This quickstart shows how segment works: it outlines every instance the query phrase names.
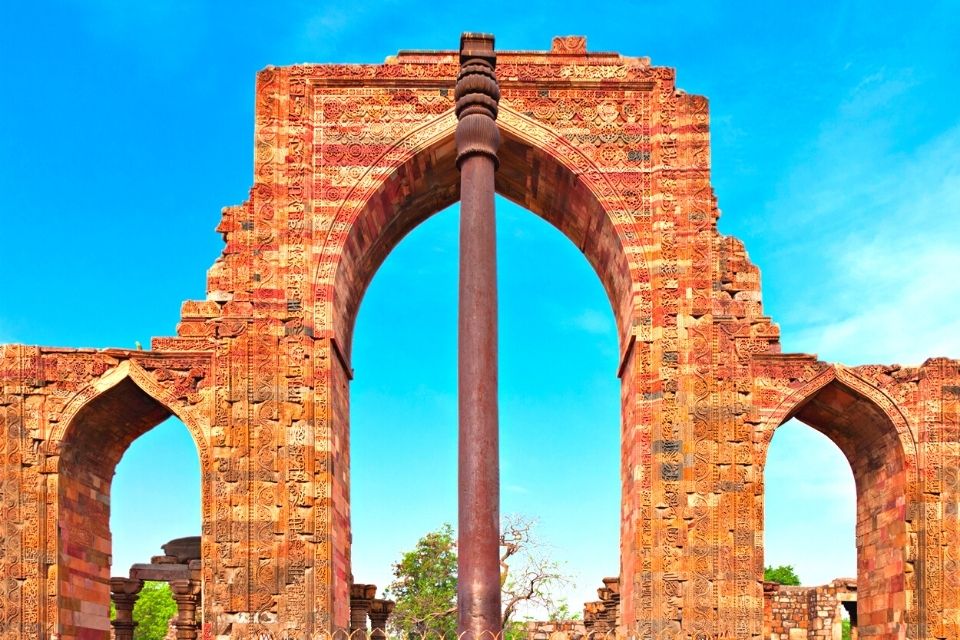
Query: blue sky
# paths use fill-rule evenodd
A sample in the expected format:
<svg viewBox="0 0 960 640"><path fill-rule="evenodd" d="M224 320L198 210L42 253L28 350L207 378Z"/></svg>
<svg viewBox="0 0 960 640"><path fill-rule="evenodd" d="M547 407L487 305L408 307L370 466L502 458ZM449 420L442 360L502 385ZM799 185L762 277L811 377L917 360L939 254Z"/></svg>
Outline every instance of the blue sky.
<svg viewBox="0 0 960 640"><path fill-rule="evenodd" d="M711 98L713 183L723 212L719 228L742 239L762 271L766 311L782 326L784 348L851 364L873 362L915 364L932 355L960 355L960 90L955 70L960 67L960 8L955 2L727 3L634 2L559 9L555 2L490 3L483 18L469 17L462 3L422 4L418 14L409 2L230 4L86 2L7 2L0 11L0 53L6 64L0 100L0 219L3 230L0 342L125 348L174 331L181 300L204 297L204 274L223 246L215 229L221 206L242 202L251 183L254 75L262 67L300 62L377 62L403 48L456 48L461 30L493 31L500 49L546 49L553 35L586 34L590 49L651 57L654 64L677 67L679 87ZM541 533L578 581L568 594L572 605L590 598L601 577L618 570L618 387L613 316L596 277L570 242L540 219L501 201L499 210L503 509L539 517ZM390 563L423 532L455 519L455 425L456 211L451 209L429 220L400 244L375 279L361 308L355 340L352 400L356 579L386 584ZM774 564L793 563L808 584L854 573L852 478L839 451L809 428L789 424L776 435L767 468L767 559ZM158 552L163 540L199 530L196 459L185 430L172 423L145 435L124 457L114 484L115 563L120 567Z"/></svg>

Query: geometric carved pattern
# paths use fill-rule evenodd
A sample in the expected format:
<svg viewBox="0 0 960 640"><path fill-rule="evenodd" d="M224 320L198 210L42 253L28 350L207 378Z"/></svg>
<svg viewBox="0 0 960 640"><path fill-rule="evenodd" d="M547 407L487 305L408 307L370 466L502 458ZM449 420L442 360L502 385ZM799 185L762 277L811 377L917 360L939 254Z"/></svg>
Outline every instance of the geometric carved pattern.
<svg viewBox="0 0 960 640"><path fill-rule="evenodd" d="M349 386L352 327L366 285L392 248L418 223L459 199L453 90L460 64L456 52L402 52L379 65L305 65L265 69L257 77L254 182L248 202L222 210L223 252L208 272L208 299L184 302L175 336L154 339L151 351L61 349L0 345L0 634L4 637L106 637L109 594L109 493L113 467L131 441L172 413L184 420L201 453L203 636L251 637L264 633L300 637L350 626ZM551 51L499 53L501 148L496 190L552 223L584 252L611 298L620 335L622 395L622 518L620 600L626 630L641 638L758 638L763 632L763 472L769 438L783 421L796 416L831 437L847 455L858 481L859 627L861 638L960 638L960 362L937 358L915 368L873 366L850 369L780 352L778 327L762 312L758 271L738 240L720 235L709 167L709 118L706 99L676 90L674 70L615 54L588 53L583 37L556 38Z"/></svg>

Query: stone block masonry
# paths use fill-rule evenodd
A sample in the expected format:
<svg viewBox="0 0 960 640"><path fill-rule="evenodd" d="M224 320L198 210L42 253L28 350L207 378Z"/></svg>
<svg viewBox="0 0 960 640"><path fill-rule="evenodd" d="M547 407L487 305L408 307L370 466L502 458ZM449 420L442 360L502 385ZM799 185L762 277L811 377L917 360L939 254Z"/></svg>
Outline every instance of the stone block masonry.
<svg viewBox="0 0 960 640"><path fill-rule="evenodd" d="M856 639L860 633L856 614L857 592L857 582L851 579L837 579L827 585L813 587L787 586L768 582L764 583L764 640L842 640L843 609L851 613L851 638Z"/></svg>

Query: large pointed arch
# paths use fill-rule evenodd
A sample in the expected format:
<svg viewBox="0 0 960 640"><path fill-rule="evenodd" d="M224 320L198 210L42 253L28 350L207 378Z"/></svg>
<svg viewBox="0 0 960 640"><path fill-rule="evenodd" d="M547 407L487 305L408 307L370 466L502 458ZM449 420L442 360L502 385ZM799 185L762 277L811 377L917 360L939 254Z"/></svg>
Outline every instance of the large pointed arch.
<svg viewBox="0 0 960 640"><path fill-rule="evenodd" d="M649 248L637 242L643 235L630 208L607 176L594 162L562 136L536 120L501 104L498 121L503 140L499 154L500 166L496 180L497 192L547 220L565 235L584 253L604 286L616 318L622 354L629 348L632 332L649 313L650 297L639 293L650 287ZM396 244L425 219L459 200L459 174L456 168L454 136L456 121L452 109L401 138L362 174L343 200L320 252L321 260L315 265L313 287L314 329L333 337L348 364L354 324L361 299L375 272ZM322 262L323 256L339 256L334 264Z"/></svg>
<svg viewBox="0 0 960 640"><path fill-rule="evenodd" d="M348 585L345 577L350 575L350 478L349 380L352 376L351 355L353 330L361 300L376 271L402 238L429 217L455 203L460 198L454 134L457 120L451 109L400 138L368 165L343 169L353 182L348 190L340 185L330 188L338 207L314 257L312 291L313 335L332 339L315 351L314 362L323 363L325 393L313 408L317 415L330 420L329 460L323 463L333 470L330 506L331 539L347 542L333 547L323 561L331 561L333 577L329 605L335 620L347 620ZM634 394L638 392L636 375L627 362L648 359L635 336L659 323L652 311L656 292L651 290L652 238L656 237L628 204L609 174L560 134L532 117L512 110L508 101L502 101L498 120L502 141L498 155L501 164L496 175L496 192L550 222L582 251L605 289L618 327L622 388L621 433L630 435L635 427ZM632 514L635 509L633 492L625 488L621 503L623 513ZM621 554L630 553L631 527L621 527ZM622 455L636 456L625 434ZM624 571L628 581L635 564L632 560ZM324 152L321 144L318 154L322 166ZM327 204L325 189L320 197Z"/></svg>

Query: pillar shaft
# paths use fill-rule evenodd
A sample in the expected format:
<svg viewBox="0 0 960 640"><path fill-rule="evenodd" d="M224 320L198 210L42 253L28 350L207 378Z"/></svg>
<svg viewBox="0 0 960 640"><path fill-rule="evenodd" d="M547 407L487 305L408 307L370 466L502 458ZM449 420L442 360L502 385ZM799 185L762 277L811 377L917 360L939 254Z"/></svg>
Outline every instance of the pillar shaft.
<svg viewBox="0 0 960 640"><path fill-rule="evenodd" d="M483 635L501 633L500 569L499 564L499 493L496 254L494 201L499 133L495 122L499 90L494 72L495 58L493 36L465 33L461 39L461 69L456 88L458 126L456 132L457 164L461 174L460 294L459 305L459 464L458 631L463 640L479 640Z"/></svg>
<svg viewBox="0 0 960 640"><path fill-rule="evenodd" d="M196 581L191 579L182 579L170 581L173 597L177 605L178 613L175 623L176 629L176 636L178 640L196 640L198 636L198 627L196 619L196 614L199 603L200 584Z"/></svg>
<svg viewBox="0 0 960 640"><path fill-rule="evenodd" d="M110 583L111 595L116 611L115 619L111 623L114 630L114 640L132 640L137 623L133 621L133 610L143 585L143 581L125 578L111 578Z"/></svg>
<svg viewBox="0 0 960 640"><path fill-rule="evenodd" d="M372 601L369 614L371 625L371 632L370 636L371 640L386 640L386 630L388 621L395 605L393 601L378 599Z"/></svg>

